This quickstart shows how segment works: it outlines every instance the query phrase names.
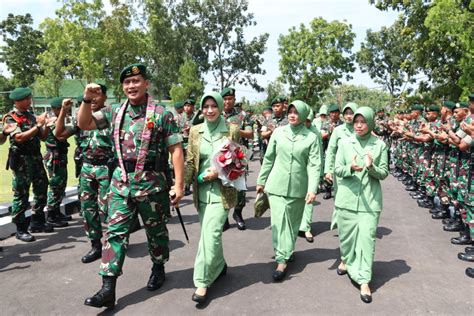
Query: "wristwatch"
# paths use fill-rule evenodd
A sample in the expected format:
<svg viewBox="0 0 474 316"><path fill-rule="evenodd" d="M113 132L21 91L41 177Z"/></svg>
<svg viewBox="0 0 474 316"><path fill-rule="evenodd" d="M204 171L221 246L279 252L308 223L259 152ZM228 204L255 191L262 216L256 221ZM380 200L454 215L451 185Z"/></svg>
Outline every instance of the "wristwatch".
<svg viewBox="0 0 474 316"><path fill-rule="evenodd" d="M92 99L87 99L83 98L82 102L88 104L92 102Z"/></svg>

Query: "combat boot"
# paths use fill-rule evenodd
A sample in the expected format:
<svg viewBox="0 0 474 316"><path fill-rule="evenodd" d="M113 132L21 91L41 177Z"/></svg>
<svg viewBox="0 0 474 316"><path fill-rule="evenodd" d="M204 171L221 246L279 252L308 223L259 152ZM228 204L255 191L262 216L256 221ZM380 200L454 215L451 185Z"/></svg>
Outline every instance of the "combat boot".
<svg viewBox="0 0 474 316"><path fill-rule="evenodd" d="M82 263L89 263L101 258L102 250L102 245L100 239L95 239L91 241L92 246L90 251L85 255L81 258Z"/></svg>
<svg viewBox="0 0 474 316"><path fill-rule="evenodd" d="M233 217L234 220L236 221L238 229L241 230L245 230L246 228L246 226L242 216L242 209L240 208L234 208Z"/></svg>
<svg viewBox="0 0 474 316"><path fill-rule="evenodd" d="M148 281L147 286L147 290L152 291L154 291L158 289L162 286L165 281L165 274L164 265L162 264L158 264L154 263L152 267L152 272Z"/></svg>
<svg viewBox="0 0 474 316"><path fill-rule="evenodd" d="M15 235L16 239L17 239L24 242L31 242L35 241L35 237L30 234L27 229L29 224L30 219L28 218L27 217L23 223L16 223L17 230Z"/></svg>
<svg viewBox="0 0 474 316"><path fill-rule="evenodd" d="M474 268L472 268L468 267L467 269L466 267L465 273L468 277L473 278L474 278Z"/></svg>
<svg viewBox="0 0 474 316"><path fill-rule="evenodd" d="M326 199L330 199L332 198L332 194L331 190L332 191L331 187L326 187L325 190L325 192L323 196L323 199L328 200Z"/></svg>
<svg viewBox="0 0 474 316"><path fill-rule="evenodd" d="M456 218L452 223L444 225L443 228L444 231L453 232L457 232L461 230L462 226L462 222L460 218Z"/></svg>
<svg viewBox="0 0 474 316"><path fill-rule="evenodd" d="M84 305L100 308L101 307L107 307L107 309L113 309L115 305L115 292L117 277L115 276L102 276L103 283L102 288L93 296L85 299Z"/></svg>
<svg viewBox="0 0 474 316"><path fill-rule="evenodd" d="M430 209L434 207L434 206L433 202L429 198L425 196L424 198L418 200L418 202L417 202L419 207L426 208Z"/></svg>
<svg viewBox="0 0 474 316"><path fill-rule="evenodd" d="M29 228L30 232L35 233L43 232L48 233L54 232L54 228L49 224L45 222L45 220L44 213L40 214L33 214L31 217L31 222L29 226Z"/></svg>
<svg viewBox="0 0 474 316"><path fill-rule="evenodd" d="M67 221L62 221L59 216L60 211L58 210L60 209L56 209L52 210L48 210L47 223L51 225L53 227L58 228L67 227L68 225Z"/></svg>
<svg viewBox="0 0 474 316"><path fill-rule="evenodd" d="M458 237L451 238L451 243L457 245L471 245L472 243L472 239L471 241L469 226L464 224L461 230L460 231L460 236Z"/></svg>

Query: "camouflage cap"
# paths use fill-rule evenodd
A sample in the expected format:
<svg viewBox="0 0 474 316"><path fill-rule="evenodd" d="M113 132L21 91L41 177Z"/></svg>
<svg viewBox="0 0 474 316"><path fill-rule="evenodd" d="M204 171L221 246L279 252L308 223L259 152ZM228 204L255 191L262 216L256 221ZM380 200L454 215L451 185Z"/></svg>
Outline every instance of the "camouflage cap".
<svg viewBox="0 0 474 316"><path fill-rule="evenodd" d="M132 64L127 66L121 71L120 76L120 83L124 83L122 82L127 78L132 76L141 75L145 78L147 78L147 70L145 65L143 64Z"/></svg>
<svg viewBox="0 0 474 316"><path fill-rule="evenodd" d="M17 88L16 88L9 94L9 98L14 101L18 101L22 100L26 98L32 94L32 90L30 88L26 87L19 87Z"/></svg>
<svg viewBox="0 0 474 316"><path fill-rule="evenodd" d="M57 98L52 99L50 103L51 107L51 108L55 109L63 107L62 106L62 104L63 98L59 97L55 97Z"/></svg>

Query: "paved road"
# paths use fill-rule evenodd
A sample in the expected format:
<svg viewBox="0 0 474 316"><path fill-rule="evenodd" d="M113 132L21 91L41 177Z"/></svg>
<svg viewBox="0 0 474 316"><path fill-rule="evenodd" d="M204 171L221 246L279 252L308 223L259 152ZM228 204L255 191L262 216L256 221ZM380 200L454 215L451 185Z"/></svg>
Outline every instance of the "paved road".
<svg viewBox="0 0 474 316"><path fill-rule="evenodd" d="M253 162L249 180L248 204L244 212L248 228L245 232L236 230L235 223L224 235L224 251L229 268L227 276L221 279L209 289L210 302L204 309L197 309L191 298L194 289L192 280L193 266L199 235L198 217L188 196L183 200L182 211L191 242L187 244L177 218L173 218L169 224L171 259L166 265L167 281L157 292L148 292L145 287L150 272L151 262L148 256L144 231L140 230L132 235L124 269L124 275L119 278L117 286L117 305L113 313L125 315L166 314L172 315L199 314L286 314L330 314L334 315L375 314L442 314L473 315L474 282L463 274L468 264L457 259L457 253L464 248L450 244L449 238L457 234L443 232L439 221L432 220L426 209L418 208L401 185L391 176L383 182L385 206L377 233L377 246L374 266L373 303L368 305L360 301L359 293L346 276L337 276L336 271L339 254L337 232L329 230L333 201L324 201L318 196L319 204L315 207L313 229L316 236L314 244L309 244L302 238L298 238L295 255L296 259L289 267L289 273L283 283L273 284L271 275L274 268L269 213L260 219L253 218L252 202L255 195L255 182L259 163ZM11 238L0 242L5 251L0 256L0 315L30 314L35 315L95 315L103 310L83 306L84 299L100 288L101 280L98 274L98 263L82 264L79 258L90 249L82 228L82 219L76 214L70 226L51 234L36 234L37 241L28 245Z"/></svg>

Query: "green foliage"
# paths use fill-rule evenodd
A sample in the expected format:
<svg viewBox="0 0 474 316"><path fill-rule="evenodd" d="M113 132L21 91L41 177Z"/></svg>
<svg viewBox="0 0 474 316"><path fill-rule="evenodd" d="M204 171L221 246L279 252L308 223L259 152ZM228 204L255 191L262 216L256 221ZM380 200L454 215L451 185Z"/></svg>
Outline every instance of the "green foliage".
<svg viewBox="0 0 474 316"><path fill-rule="evenodd" d="M15 86L12 81L5 77L1 75L0 76L0 93L1 91L0 98L0 115L1 115L7 112L13 108L13 102L9 99L8 94L9 96L9 91L14 90Z"/></svg>
<svg viewBox="0 0 474 316"><path fill-rule="evenodd" d="M367 72L375 82L384 86L393 98L397 97L407 83L414 83L415 68L410 57L412 53L414 41L409 34L404 34L404 26L402 21L398 20L391 27L382 27L381 31L375 32L368 30L365 42L361 43L361 48L356 55L356 59L360 66L361 72Z"/></svg>
<svg viewBox="0 0 474 316"><path fill-rule="evenodd" d="M271 82L268 84L266 89L265 90L267 93L267 97L265 101L265 105L270 105L272 100L276 97L280 95L286 95L286 92L284 86L282 82L278 80L274 80L276 81Z"/></svg>
<svg viewBox="0 0 474 316"><path fill-rule="evenodd" d="M9 14L7 18L0 23L0 33L6 45L0 48L0 62L4 62L13 75L12 82L14 86L30 86L34 81L35 76L41 74L37 56L45 50L45 44L42 37L42 32L32 28L33 20L30 14L20 15Z"/></svg>
<svg viewBox="0 0 474 316"><path fill-rule="evenodd" d="M386 108L393 100L389 94L385 92L368 88L364 86L358 85L360 86L345 84L338 86L333 86L324 92L324 94L321 100L323 102L320 104L325 104L336 103L340 105L343 105L349 102L354 102L361 106L368 106L374 108Z"/></svg>
<svg viewBox="0 0 474 316"><path fill-rule="evenodd" d="M328 22L322 18L316 18L310 22L309 29L302 23L298 31L294 26L289 30L289 34L280 36L278 41L280 58L279 65L282 81L289 84L292 98L305 100L309 105L317 103L323 91L327 89L333 84L340 84L340 79L345 77L347 81L351 78L350 73L354 71L353 58L351 50L355 36L350 25L336 21Z"/></svg>
<svg viewBox="0 0 474 316"><path fill-rule="evenodd" d="M170 95L173 102L183 101L191 97L198 101L201 95L203 95L204 89L204 84L199 75L198 68L197 64L191 60L187 59L184 63L179 69L178 83L173 85L170 91Z"/></svg>
<svg viewBox="0 0 474 316"><path fill-rule="evenodd" d="M260 67L263 62L262 56L269 34L265 33L255 37L246 43L244 36L244 29L256 25L253 14L246 12L248 8L248 0L184 0L174 8L173 13L177 28L185 47L191 47L193 52L199 56L200 69L211 71L220 88L237 84L249 85L257 91L263 91L253 76L257 74L265 74L265 70ZM201 50L195 48L202 46Z"/></svg>

